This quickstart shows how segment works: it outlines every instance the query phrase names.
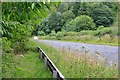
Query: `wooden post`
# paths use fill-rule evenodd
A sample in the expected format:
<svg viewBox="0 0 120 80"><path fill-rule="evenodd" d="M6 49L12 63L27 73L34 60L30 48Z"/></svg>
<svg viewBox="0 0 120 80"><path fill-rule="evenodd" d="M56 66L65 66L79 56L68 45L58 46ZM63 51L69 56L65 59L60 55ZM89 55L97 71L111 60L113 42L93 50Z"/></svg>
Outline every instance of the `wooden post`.
<svg viewBox="0 0 120 80"><path fill-rule="evenodd" d="M53 70L53 78L56 78L57 80L57 71Z"/></svg>
<svg viewBox="0 0 120 80"><path fill-rule="evenodd" d="M44 59L45 68L47 68L47 58L45 56Z"/></svg>

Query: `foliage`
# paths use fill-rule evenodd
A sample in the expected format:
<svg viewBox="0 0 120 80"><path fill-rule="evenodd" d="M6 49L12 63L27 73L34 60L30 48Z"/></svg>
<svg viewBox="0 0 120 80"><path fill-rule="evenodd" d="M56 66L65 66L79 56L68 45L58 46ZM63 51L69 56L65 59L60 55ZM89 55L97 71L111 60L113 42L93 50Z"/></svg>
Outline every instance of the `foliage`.
<svg viewBox="0 0 120 80"><path fill-rule="evenodd" d="M48 11L50 12L51 8L52 10L53 5L57 4L58 3L53 3L49 4L47 1L45 4L41 2L40 3L28 2L20 2L22 3L15 2L17 3L10 2L12 3L7 2L3 2L2 5L2 15L3 13L2 18L2 37L6 37L10 42L12 42L11 46L9 47L13 48L14 52L17 53L23 53L25 49L25 46L27 42L29 37L31 37L31 32L33 36L35 33L36 35L36 31L38 31L37 25L41 22L40 21L48 15Z"/></svg>
<svg viewBox="0 0 120 80"><path fill-rule="evenodd" d="M50 34L53 29L56 33L59 31L61 31L63 23L62 19L61 14L60 12L52 12L48 17L41 22L42 29L45 33L46 34Z"/></svg>
<svg viewBox="0 0 120 80"><path fill-rule="evenodd" d="M82 3L77 2L75 3L74 3L73 7L73 11L72 9L73 13L77 16L75 17L82 15L86 15L90 16L94 19L94 23L95 22L97 27L101 26L102 25L106 27L110 26L113 22L117 11L117 3L107 2L101 3L103 2L99 3L95 3L94 2L92 3L91 3L87 2L89 3L81 2Z"/></svg>
<svg viewBox="0 0 120 80"><path fill-rule="evenodd" d="M41 36L45 36L45 33L42 31L38 31L38 35Z"/></svg>
<svg viewBox="0 0 120 80"><path fill-rule="evenodd" d="M92 6L93 8L94 3L86 3L84 2L82 3L83 2L79 3L79 7L77 11L77 16L83 15L87 15L90 16L92 11ZM74 9L74 8L73 7L73 9Z"/></svg>
<svg viewBox="0 0 120 80"><path fill-rule="evenodd" d="M72 20L67 22L64 26L63 29L66 31L75 31L76 29L76 27L73 23L73 18Z"/></svg>
<svg viewBox="0 0 120 80"><path fill-rule="evenodd" d="M40 26L38 29L42 28L40 29L46 34L50 34L52 29L52 27L50 25L49 21L46 19L45 19L40 23L39 27Z"/></svg>
<svg viewBox="0 0 120 80"><path fill-rule="evenodd" d="M93 10L91 15L94 20L94 22L95 22L97 27L102 25L106 27L110 26L113 22L115 17L113 12L108 6L101 4L97 5L95 5L95 8Z"/></svg>
<svg viewBox="0 0 120 80"><path fill-rule="evenodd" d="M114 13L117 12L118 8L118 3L114 2L104 2L106 3L102 3L108 6L110 8L111 8Z"/></svg>
<svg viewBox="0 0 120 80"><path fill-rule="evenodd" d="M75 16L71 10L67 10L69 11L64 12L62 15L64 22L65 23L69 21L70 21L70 20L75 18Z"/></svg>
<svg viewBox="0 0 120 80"><path fill-rule="evenodd" d="M11 43L6 37L2 37L2 50L7 53L11 52L12 48L11 50Z"/></svg>
<svg viewBox="0 0 120 80"><path fill-rule="evenodd" d="M6 30L3 30L3 37L7 37L12 43L12 47L15 53L25 53L23 52L25 48L25 44L26 44L30 35L30 29L31 31L30 26L25 26L21 24L18 22L14 22L8 21L10 22L3 22L2 25L3 27L2 28Z"/></svg>
<svg viewBox="0 0 120 80"><path fill-rule="evenodd" d="M111 34L112 33L112 29L107 27L108 28L99 29L97 30L98 34L96 35L101 36L102 36L106 34Z"/></svg>
<svg viewBox="0 0 120 80"><path fill-rule="evenodd" d="M45 33L46 34L50 34L52 30L55 30L56 34L59 31L63 30L68 31L76 31L78 32L84 30L92 30L96 29L100 26L102 26L107 27L112 25L114 21L114 19L116 15L118 7L117 8L117 3L113 3L109 2L111 3L104 2L103 4L103 2L97 3L93 2L89 2L87 3L83 2L67 3L68 2L64 3L59 4L59 5L56 10L55 10L51 13L50 14L47 18L44 19L39 27L36 28L40 28L40 29L36 29L38 30L43 30ZM79 22L81 20L76 20L75 22L75 19L79 19L77 17L81 16L84 15L90 17L91 17L91 19L89 18L90 19L86 18L83 18L81 25ZM42 25L42 28L43 29L41 29L41 24ZM86 20L88 19L88 21ZM90 20L90 24L89 22ZM42 24L44 24L43 26ZM80 24L77 24L78 23Z"/></svg>
<svg viewBox="0 0 120 80"><path fill-rule="evenodd" d="M48 10L51 9L52 4L47 3L45 4L41 2L42 3L37 3L23 2L20 3L16 2L17 3L10 2L12 3L7 2L6 3L2 3L2 11L4 15L2 17L3 19L9 21L9 20L21 22L19 23L27 23L25 22L29 23L27 22L32 21L32 24L38 24L41 19L46 17L47 15L47 11L46 10L48 7ZM55 4L54 2L53 4Z"/></svg>
<svg viewBox="0 0 120 80"><path fill-rule="evenodd" d="M75 2L73 6L73 10L72 10L76 17L77 15L78 17L78 12L80 7L80 3L79 2Z"/></svg>
<svg viewBox="0 0 120 80"><path fill-rule="evenodd" d="M59 5L57 9L57 12L63 13L69 9L69 7L68 3L63 3Z"/></svg>
<svg viewBox="0 0 120 80"><path fill-rule="evenodd" d="M72 19L69 24L65 26L67 26L68 29L68 27L72 27L71 30L73 29L74 30L73 26L74 28L75 26L75 31L78 32L80 32L82 30L94 30L95 28L95 24L92 19L91 17L84 15L76 17L73 21Z"/></svg>

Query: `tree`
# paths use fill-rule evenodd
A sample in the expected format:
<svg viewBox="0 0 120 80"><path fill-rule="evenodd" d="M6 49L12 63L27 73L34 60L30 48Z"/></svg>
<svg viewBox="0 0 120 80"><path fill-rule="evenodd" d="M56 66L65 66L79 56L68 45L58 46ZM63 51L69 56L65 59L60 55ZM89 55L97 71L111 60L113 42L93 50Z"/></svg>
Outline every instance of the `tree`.
<svg viewBox="0 0 120 80"><path fill-rule="evenodd" d="M58 6L57 11L58 12L62 13L68 10L69 8L69 7L68 3L62 3Z"/></svg>
<svg viewBox="0 0 120 80"><path fill-rule="evenodd" d="M16 52L14 53L23 53L24 50L23 50L25 46L25 44L28 40L31 35L31 34L34 29L36 30L36 26L41 20L47 16L48 12L52 5L52 4L56 4L54 3L50 4L46 3L45 4L41 2L41 3L25 2L17 3L19 2L14 3L12 2L8 3L10 2L6 2L4 3L3 1L2 6L2 27L3 25L2 30L2 37L6 37L11 43L12 41L11 47L12 45L12 49Z"/></svg>
<svg viewBox="0 0 120 80"><path fill-rule="evenodd" d="M65 12L62 14L63 21L64 19L64 23L70 21L70 20L75 18L75 16L71 10L69 10Z"/></svg>
<svg viewBox="0 0 120 80"><path fill-rule="evenodd" d="M116 13L118 9L118 3L114 2L106 2L102 3L104 4L110 8L112 9L112 10L116 15Z"/></svg>
<svg viewBox="0 0 120 80"><path fill-rule="evenodd" d="M73 20L72 20L65 26L67 26L66 30L68 27L69 31L72 31L73 31L73 30L77 32L80 32L82 30L94 30L95 28L95 23L94 23L92 18L88 16L84 15L82 15L77 17ZM70 30L70 29L71 29L72 30Z"/></svg>
<svg viewBox="0 0 120 80"><path fill-rule="evenodd" d="M75 2L73 6L73 10L72 10L76 17L77 15L78 17L78 12L80 7L80 3L79 2Z"/></svg>
<svg viewBox="0 0 120 80"><path fill-rule="evenodd" d="M95 7L92 12L91 16L94 20L94 22L95 22L97 27L102 25L106 27L110 26L113 22L115 17L113 12L108 6L101 4L94 6Z"/></svg>
<svg viewBox="0 0 120 80"><path fill-rule="evenodd" d="M42 30L47 34L51 33L52 29L53 30L57 33L59 31L61 31L63 24L63 22L62 17L60 12L52 12L48 17L41 22Z"/></svg>
<svg viewBox="0 0 120 80"><path fill-rule="evenodd" d="M50 34L53 28L52 29L52 25L51 27L49 21L47 18L45 19L40 23L39 30L45 31L43 32L46 34ZM40 26L41 26L41 27L40 28Z"/></svg>

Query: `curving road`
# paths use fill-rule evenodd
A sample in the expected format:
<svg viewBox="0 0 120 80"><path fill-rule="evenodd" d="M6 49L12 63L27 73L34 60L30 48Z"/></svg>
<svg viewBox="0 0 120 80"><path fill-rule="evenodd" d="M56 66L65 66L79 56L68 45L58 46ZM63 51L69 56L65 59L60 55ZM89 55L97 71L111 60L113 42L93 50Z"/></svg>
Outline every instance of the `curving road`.
<svg viewBox="0 0 120 80"><path fill-rule="evenodd" d="M57 41L53 40L37 40L40 42L48 45L53 47L57 49L61 49L60 50L64 48L66 50L71 53L74 53L72 52L77 53L78 53L78 54L82 52L88 52L94 54L99 54L102 58L107 59L110 64L114 64L113 63L117 64L118 62L118 46L110 46L102 45L88 44L84 43L70 42Z"/></svg>

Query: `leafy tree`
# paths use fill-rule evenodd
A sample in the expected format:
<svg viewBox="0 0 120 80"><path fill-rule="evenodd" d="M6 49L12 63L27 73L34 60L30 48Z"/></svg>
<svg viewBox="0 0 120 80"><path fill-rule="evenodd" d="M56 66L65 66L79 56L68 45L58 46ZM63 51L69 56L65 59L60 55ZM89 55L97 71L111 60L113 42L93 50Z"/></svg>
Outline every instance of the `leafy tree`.
<svg viewBox="0 0 120 80"><path fill-rule="evenodd" d="M45 34L50 34L52 29L52 25L51 27L48 19L44 19L41 23L39 27L39 30L43 30ZM41 29L40 27L41 25Z"/></svg>
<svg viewBox="0 0 120 80"><path fill-rule="evenodd" d="M59 5L57 9L57 13L58 12L62 13L68 10L69 8L69 7L68 3L63 3Z"/></svg>
<svg viewBox="0 0 120 80"><path fill-rule="evenodd" d="M78 14L77 12L78 15L77 16L83 15L87 15L90 16L92 12L92 8L94 4L95 3L91 3L87 2L89 3L83 2L79 4L80 6L78 10Z"/></svg>
<svg viewBox="0 0 120 80"><path fill-rule="evenodd" d="M67 22L64 26L63 29L66 31L70 31L74 32L76 29L75 25L73 23L74 20L72 18L72 20Z"/></svg>
<svg viewBox="0 0 120 80"><path fill-rule="evenodd" d="M79 2L75 2L73 6L73 10L72 10L76 17L77 15L78 17L78 12L80 7L80 3Z"/></svg>
<svg viewBox="0 0 120 80"><path fill-rule="evenodd" d="M66 25L68 29L71 29L73 32L73 30L77 32L80 32L82 30L94 30L95 28L95 23L94 23L92 18L88 16L84 15L82 15L77 17L73 20L72 20ZM70 26L71 28L69 28Z"/></svg>
<svg viewBox="0 0 120 80"><path fill-rule="evenodd" d="M116 2L105 2L102 4L104 4L110 8L111 8L114 13L116 13L118 9L118 3Z"/></svg>
<svg viewBox="0 0 120 80"><path fill-rule="evenodd" d="M113 22L115 17L113 12L108 6L101 4L97 5L96 5L92 12L91 16L94 20L94 21L96 24L96 26L101 26L102 25L106 27L110 26Z"/></svg>
<svg viewBox="0 0 120 80"><path fill-rule="evenodd" d="M60 12L53 12L48 18L51 28L52 26L53 28L57 34L58 31L61 31L63 24L63 22L62 17Z"/></svg>
<svg viewBox="0 0 120 80"><path fill-rule="evenodd" d="M73 13L77 16L75 17L82 15L86 15L91 16L94 20L95 24L96 22L97 27L102 25L106 27L110 26L113 22L116 15L117 9L117 3L109 3L111 2L107 3L109 2L102 3L104 2L98 3L93 3L95 2L89 3L81 2L77 2L75 3L74 3L73 7L73 11L72 9Z"/></svg>
<svg viewBox="0 0 120 80"><path fill-rule="evenodd" d="M62 17L60 12L52 12L48 17L41 22L42 29L45 33L46 34L52 33L50 32L53 30L57 33L59 31L61 31L63 24L63 22Z"/></svg>
<svg viewBox="0 0 120 80"><path fill-rule="evenodd" d="M16 53L23 53L23 52L25 48L26 47L24 47L26 43L31 35L32 31L38 30L36 28L36 26L41 20L47 16L48 12L49 11L50 11L52 4L55 4L55 3L51 3L51 4L47 3L43 4L45 3L39 2L41 3L25 2L20 2L22 3L15 2L17 3L12 2L8 3L10 2L3 2L2 5L2 33L3 36L1 37L6 37L8 40L12 42L12 48L15 52Z"/></svg>
<svg viewBox="0 0 120 80"><path fill-rule="evenodd" d="M64 22L70 21L70 20L75 18L75 16L71 10L69 10L67 11L62 14L62 19L63 17Z"/></svg>

